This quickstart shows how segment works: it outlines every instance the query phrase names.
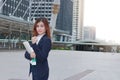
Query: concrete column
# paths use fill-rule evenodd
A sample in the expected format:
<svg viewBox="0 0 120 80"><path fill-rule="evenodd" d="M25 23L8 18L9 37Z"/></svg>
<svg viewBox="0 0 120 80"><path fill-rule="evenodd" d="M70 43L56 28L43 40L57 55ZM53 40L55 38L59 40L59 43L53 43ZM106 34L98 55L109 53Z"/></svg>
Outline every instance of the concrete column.
<svg viewBox="0 0 120 80"><path fill-rule="evenodd" d="M63 42L63 35L60 36L60 41Z"/></svg>
<svg viewBox="0 0 120 80"><path fill-rule="evenodd" d="M10 51L11 47L11 33L12 35L11 29L11 25L9 25L9 31L8 42L8 48Z"/></svg>
<svg viewBox="0 0 120 80"><path fill-rule="evenodd" d="M3 4L3 0L0 0L0 6ZM2 12L2 7L0 7L0 12L1 14Z"/></svg>
<svg viewBox="0 0 120 80"><path fill-rule="evenodd" d="M67 42L67 36L65 36L65 42Z"/></svg>

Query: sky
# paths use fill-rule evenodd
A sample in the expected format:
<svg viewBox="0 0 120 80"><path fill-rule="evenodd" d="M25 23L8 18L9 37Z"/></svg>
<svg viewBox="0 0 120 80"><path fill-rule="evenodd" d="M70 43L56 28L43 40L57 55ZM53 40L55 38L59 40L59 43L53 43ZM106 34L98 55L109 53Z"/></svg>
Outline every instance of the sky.
<svg viewBox="0 0 120 80"><path fill-rule="evenodd" d="M120 0L84 0L84 26L92 26L96 27L96 39L98 39L108 41L113 41L119 43L120 43Z"/></svg>

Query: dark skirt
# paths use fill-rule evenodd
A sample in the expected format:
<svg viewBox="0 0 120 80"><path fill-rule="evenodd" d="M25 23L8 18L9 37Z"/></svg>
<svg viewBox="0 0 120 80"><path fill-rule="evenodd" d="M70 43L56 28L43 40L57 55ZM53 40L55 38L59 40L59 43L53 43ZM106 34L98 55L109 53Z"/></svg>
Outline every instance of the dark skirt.
<svg viewBox="0 0 120 80"><path fill-rule="evenodd" d="M32 80L48 80L49 74L49 70L48 66L41 67L39 66L32 66L32 72L31 70L32 74Z"/></svg>
<svg viewBox="0 0 120 80"><path fill-rule="evenodd" d="M48 80L49 74L49 72L44 73L40 74L35 74L37 73L32 72L32 80Z"/></svg>

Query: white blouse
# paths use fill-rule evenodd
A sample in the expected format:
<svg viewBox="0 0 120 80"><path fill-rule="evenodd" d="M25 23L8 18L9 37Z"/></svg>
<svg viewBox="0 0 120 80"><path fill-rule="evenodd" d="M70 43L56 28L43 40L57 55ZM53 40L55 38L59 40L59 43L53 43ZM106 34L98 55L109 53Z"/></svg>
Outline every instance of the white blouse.
<svg viewBox="0 0 120 80"><path fill-rule="evenodd" d="M36 44L38 45L38 44L41 39L45 34L41 34L43 35L39 35L37 36L37 40Z"/></svg>
<svg viewBox="0 0 120 80"><path fill-rule="evenodd" d="M36 44L38 45L38 44L41 39L45 34L41 34L43 35L39 35L37 36L37 40ZM32 52L34 52L33 48L31 47Z"/></svg>

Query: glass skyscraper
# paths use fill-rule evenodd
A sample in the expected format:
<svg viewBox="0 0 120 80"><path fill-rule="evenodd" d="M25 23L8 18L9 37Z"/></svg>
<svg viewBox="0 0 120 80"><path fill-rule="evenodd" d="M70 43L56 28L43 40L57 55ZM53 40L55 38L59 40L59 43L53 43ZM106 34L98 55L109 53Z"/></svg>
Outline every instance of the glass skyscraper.
<svg viewBox="0 0 120 80"><path fill-rule="evenodd" d="M56 24L56 28L61 30L68 31L71 36L72 34L72 22L73 8L73 2L70 0L60 0L61 6L60 4L60 9L57 19Z"/></svg>

